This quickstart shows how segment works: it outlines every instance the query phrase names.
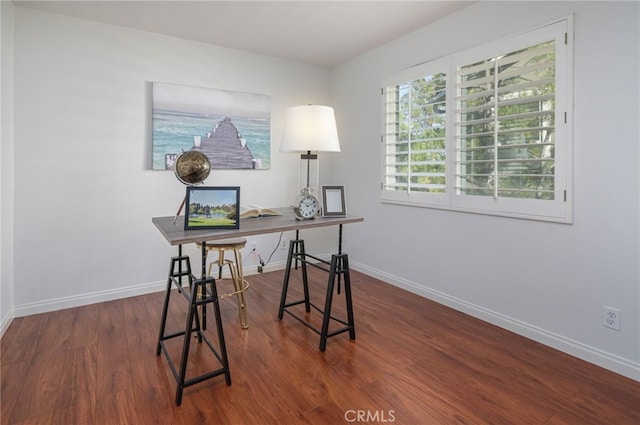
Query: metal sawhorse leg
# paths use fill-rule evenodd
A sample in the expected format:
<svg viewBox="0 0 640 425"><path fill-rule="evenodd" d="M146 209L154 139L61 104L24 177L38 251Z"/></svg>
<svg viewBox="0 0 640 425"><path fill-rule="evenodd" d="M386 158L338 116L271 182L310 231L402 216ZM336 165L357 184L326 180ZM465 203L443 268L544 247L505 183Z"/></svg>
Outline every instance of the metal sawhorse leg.
<svg viewBox="0 0 640 425"><path fill-rule="evenodd" d="M176 406L181 404L183 390L187 387L219 375L225 374L226 385L231 385L231 379L222 324L217 291L214 277L206 277L204 261L203 262L202 279L196 279L191 270L189 256L182 256L182 246L179 246L178 256L171 259L166 291L163 308L156 354L164 353L173 374L177 382L176 399ZM187 380L186 376L191 337L194 332L200 344L203 340L222 366L220 368ZM173 284L189 303L186 322L185 330L166 335L165 330L168 310ZM212 303L216 322L219 352L203 332L198 315L198 306L203 306ZM177 370L164 341L181 336L183 337L183 344L179 370ZM183 288L182 283L186 278L190 286L188 292ZM202 256L206 257L206 244L202 242Z"/></svg>
<svg viewBox="0 0 640 425"><path fill-rule="evenodd" d="M286 312L312 330L320 335L319 351L324 352L328 338L348 331L351 341L356 339L349 270L348 255L341 253L332 255L330 263L305 253L304 240L295 240L290 243L278 317L279 321L283 319L284 312ZM307 270L307 264L325 271L329 273L324 309L320 309L310 301ZM292 263L294 259L301 264L304 298L286 303ZM344 285L347 314L347 321L342 320L331 315L334 288L336 279L340 279L341 275L344 279ZM323 314L322 328L318 329L293 313L287 308L304 303L306 312L310 312L312 307ZM329 325L332 320L340 323L346 326L329 332ZM310 262L307 258L315 259L317 263Z"/></svg>

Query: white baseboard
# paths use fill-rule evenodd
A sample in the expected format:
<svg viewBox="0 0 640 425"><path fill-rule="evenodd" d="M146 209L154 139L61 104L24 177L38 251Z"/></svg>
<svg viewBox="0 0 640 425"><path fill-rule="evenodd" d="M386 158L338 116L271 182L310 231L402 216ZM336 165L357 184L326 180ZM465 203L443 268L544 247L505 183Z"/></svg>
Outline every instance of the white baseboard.
<svg viewBox="0 0 640 425"><path fill-rule="evenodd" d="M351 261L350 267L356 270L408 291L452 308L535 341L599 366L634 380L640 381L640 364L557 334L471 303L393 275L358 262Z"/></svg>
<svg viewBox="0 0 640 425"><path fill-rule="evenodd" d="M166 289L166 281L143 284L103 291L53 299L30 303L14 306L15 312L15 316L19 317L59 310L108 301L136 296L160 291Z"/></svg>
<svg viewBox="0 0 640 425"><path fill-rule="evenodd" d="M52 299L31 303L14 306L14 309L9 312L2 322L2 334L10 324L14 317L20 317L49 312L75 307L142 295L166 290L166 281L160 281L109 290ZM270 264L264 267L264 272L279 270L284 268L286 263L283 261ZM257 266L249 266L244 269L245 277L257 273ZM222 277L229 277L228 272L224 272Z"/></svg>

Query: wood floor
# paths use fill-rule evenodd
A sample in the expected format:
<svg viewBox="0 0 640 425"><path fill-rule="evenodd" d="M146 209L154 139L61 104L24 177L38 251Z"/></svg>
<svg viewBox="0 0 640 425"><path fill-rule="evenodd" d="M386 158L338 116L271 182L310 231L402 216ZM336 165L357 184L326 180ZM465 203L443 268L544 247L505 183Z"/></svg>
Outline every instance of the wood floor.
<svg viewBox="0 0 640 425"><path fill-rule="evenodd" d="M288 315L277 320L282 271L250 276L248 299L250 328L242 331L237 320L237 307L232 297L220 300L233 385L227 387L222 376L186 388L181 406L174 405L176 383L164 357L155 355L163 293L159 293L15 319L1 340L1 424L14 424L229 424L233 425L387 423L416 425L441 424L640 424L640 384L356 272L352 272L357 339L352 342L346 333L330 338L325 353L318 352L319 336ZM204 344L191 343L189 373L196 374L216 364ZM177 331L183 327L186 302L180 296L173 296L167 330ZM312 270L312 298L320 305L326 276ZM344 294L335 297L336 316L344 312ZM169 348L178 357L180 342ZM319 313L311 312L311 320L316 321ZM221 293L229 284L220 282Z"/></svg>

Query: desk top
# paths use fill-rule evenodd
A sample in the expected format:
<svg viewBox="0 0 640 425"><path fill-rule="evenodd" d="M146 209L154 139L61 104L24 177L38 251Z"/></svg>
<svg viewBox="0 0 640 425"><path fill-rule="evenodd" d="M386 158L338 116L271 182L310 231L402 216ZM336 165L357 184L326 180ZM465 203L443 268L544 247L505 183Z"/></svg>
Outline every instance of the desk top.
<svg viewBox="0 0 640 425"><path fill-rule="evenodd" d="M218 229L184 230L184 216L179 216L174 224L174 216L152 218L153 224L158 228L170 245L177 245L207 241L240 237L254 235L280 232L353 223L365 221L363 217L348 215L344 217L318 217L314 219L301 221L296 220L291 208L277 208L283 215L275 216L241 219L239 229Z"/></svg>

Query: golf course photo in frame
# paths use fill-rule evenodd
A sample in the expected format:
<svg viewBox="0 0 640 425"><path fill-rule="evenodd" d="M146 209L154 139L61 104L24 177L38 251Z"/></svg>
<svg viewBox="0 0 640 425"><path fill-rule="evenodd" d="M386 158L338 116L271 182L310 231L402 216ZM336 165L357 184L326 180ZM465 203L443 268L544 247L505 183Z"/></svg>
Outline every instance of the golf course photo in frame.
<svg viewBox="0 0 640 425"><path fill-rule="evenodd" d="M187 186L186 192L185 230L206 229L238 229L240 220L238 214L240 198L240 187L221 187L199 186Z"/></svg>

